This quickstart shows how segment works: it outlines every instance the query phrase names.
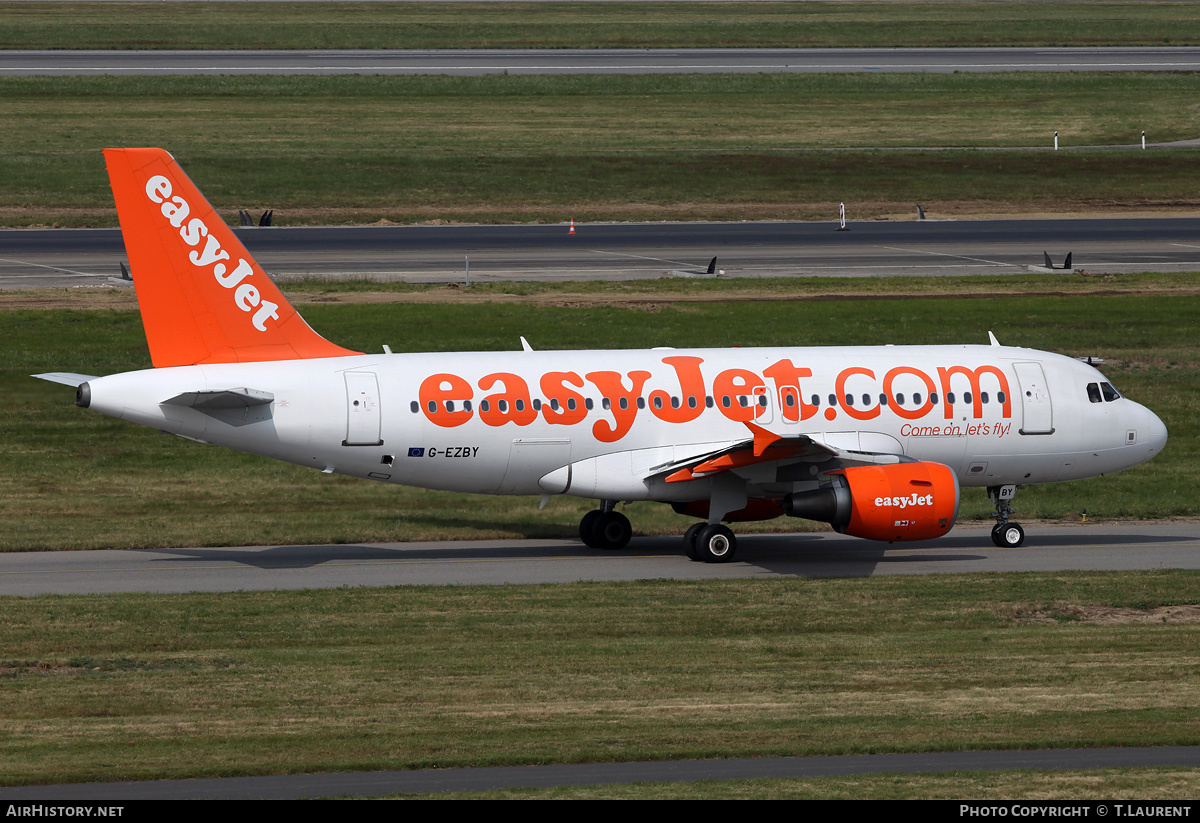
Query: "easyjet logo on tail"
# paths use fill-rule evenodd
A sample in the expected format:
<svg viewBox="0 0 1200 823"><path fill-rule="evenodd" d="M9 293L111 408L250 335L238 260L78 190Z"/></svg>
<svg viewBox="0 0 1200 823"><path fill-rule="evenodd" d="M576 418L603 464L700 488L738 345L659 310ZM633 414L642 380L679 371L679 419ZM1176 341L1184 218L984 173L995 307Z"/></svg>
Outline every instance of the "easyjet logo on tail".
<svg viewBox="0 0 1200 823"><path fill-rule="evenodd" d="M183 242L194 249L186 255L191 264L202 270L209 269L216 282L226 289L232 290L232 301L242 312L253 313L251 323L259 332L265 332L267 319L278 319L278 304L263 299L257 286L250 282L243 282L254 273L250 263L240 257L231 272L229 264L230 254L222 248L219 241L202 219L193 216L189 221L191 207L187 200L173 193L172 183L166 176L156 175L147 180L144 192L152 202L159 205L161 213L178 232Z"/></svg>

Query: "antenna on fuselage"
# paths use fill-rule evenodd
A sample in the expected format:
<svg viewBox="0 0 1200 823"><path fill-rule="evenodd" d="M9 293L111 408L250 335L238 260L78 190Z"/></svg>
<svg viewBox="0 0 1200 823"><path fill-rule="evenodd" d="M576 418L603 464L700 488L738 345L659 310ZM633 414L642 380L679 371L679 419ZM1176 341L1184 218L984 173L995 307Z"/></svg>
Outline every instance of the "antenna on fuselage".
<svg viewBox="0 0 1200 823"><path fill-rule="evenodd" d="M999 346L1001 345L998 341L993 332L989 330L988 334L990 345L995 346Z"/></svg>

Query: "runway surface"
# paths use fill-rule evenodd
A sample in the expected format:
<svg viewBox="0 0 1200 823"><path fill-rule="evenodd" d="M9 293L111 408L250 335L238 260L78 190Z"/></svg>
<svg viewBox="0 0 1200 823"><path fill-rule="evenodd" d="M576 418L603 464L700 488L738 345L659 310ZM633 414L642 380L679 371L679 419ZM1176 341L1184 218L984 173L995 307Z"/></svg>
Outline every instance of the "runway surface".
<svg viewBox="0 0 1200 823"><path fill-rule="evenodd" d="M591 786L625 783L775 778L832 777L885 773L904 774L1019 769L1104 769L1160 767L1193 768L1200 766L1200 747L1176 746L1026 751L997 751L701 760L445 769L130 782L18 787L0 787L0 799L11 801L86 801L209 799L298 799L344 797L372 797L406 793L478 792L520 787ZM1038 806L1057 808L1061 803L1043 801Z"/></svg>
<svg viewBox="0 0 1200 823"><path fill-rule="evenodd" d="M701 277L713 256L726 277L861 276L1009 274L1041 269L1046 251L1058 267L1071 252L1074 268L1099 273L1200 271L1200 218L1104 218L1067 220L893 221L849 222L848 231L838 232L833 222L580 224L572 236L564 225L241 228L238 234L271 277L282 281L307 277L441 283L464 282L467 255L473 283L488 280L621 280L670 276ZM106 284L127 259L118 229L92 230L0 230L0 290Z"/></svg>
<svg viewBox="0 0 1200 823"><path fill-rule="evenodd" d="M680 536L635 538L625 550L609 552L587 549L577 540L508 540L261 547L17 553L0 554L0 595L76 594L126 592L206 592L412 585L491 585L658 579L742 579L792 577L863 577L902 574L1083 570L1200 569L1200 523L1140 523L1060 526L1026 525L1027 543L1018 549L998 549L991 544L987 527L959 527L941 540L911 544L878 544L830 533L739 536L737 560L724 564L697 563L685 558Z"/></svg>
<svg viewBox="0 0 1200 823"><path fill-rule="evenodd" d="M300 50L122 51L0 50L0 76L131 75L309 75L363 74L406 75L727 73L928 73L1050 71L1200 71L1200 47L1160 47L837 49L692 49L366 50Z"/></svg>

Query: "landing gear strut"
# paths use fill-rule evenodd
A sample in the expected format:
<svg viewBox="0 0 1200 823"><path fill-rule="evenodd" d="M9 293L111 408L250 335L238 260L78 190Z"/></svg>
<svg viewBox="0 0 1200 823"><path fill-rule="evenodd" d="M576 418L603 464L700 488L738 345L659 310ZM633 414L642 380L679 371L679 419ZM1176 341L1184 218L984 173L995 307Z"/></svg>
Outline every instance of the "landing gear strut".
<svg viewBox="0 0 1200 823"><path fill-rule="evenodd" d="M1010 504L1015 496L1016 485L988 486L987 493L996 510L994 517L997 521L991 532L992 541L997 547L1006 548L1016 548L1022 544L1025 536L1023 528L1018 524L1009 520L1014 511Z"/></svg>
<svg viewBox="0 0 1200 823"><path fill-rule="evenodd" d="M611 500L602 500L601 509L588 512L580 521L580 537L583 543L591 548L613 550L624 548L629 542L632 536L632 528L629 520L622 514L613 510L617 501Z"/></svg>

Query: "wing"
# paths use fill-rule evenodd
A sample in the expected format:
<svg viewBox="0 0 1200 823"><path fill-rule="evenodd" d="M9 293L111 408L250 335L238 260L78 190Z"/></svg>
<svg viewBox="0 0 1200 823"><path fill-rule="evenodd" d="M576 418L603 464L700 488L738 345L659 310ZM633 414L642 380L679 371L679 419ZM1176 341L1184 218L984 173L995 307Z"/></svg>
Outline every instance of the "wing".
<svg viewBox="0 0 1200 823"><path fill-rule="evenodd" d="M856 465L905 462L912 460L897 451L853 449L840 446L819 437L805 434L779 435L753 423L746 422L752 437L730 443L723 447L654 467L646 480L662 479L667 483L678 483L709 478L745 467L803 459L821 461L834 460L838 468ZM886 447L886 442L874 445Z"/></svg>

